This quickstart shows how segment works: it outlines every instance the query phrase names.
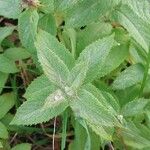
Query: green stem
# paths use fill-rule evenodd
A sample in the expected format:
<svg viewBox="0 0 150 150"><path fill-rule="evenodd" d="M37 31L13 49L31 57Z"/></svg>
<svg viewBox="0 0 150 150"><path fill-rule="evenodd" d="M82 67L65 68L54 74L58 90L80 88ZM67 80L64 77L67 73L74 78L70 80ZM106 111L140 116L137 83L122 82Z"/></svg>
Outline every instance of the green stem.
<svg viewBox="0 0 150 150"><path fill-rule="evenodd" d="M146 58L146 62L145 69L143 79L140 90L139 95L139 97L141 97L143 93L143 92L146 82L148 74L150 63L150 51L149 49L147 60Z"/></svg>

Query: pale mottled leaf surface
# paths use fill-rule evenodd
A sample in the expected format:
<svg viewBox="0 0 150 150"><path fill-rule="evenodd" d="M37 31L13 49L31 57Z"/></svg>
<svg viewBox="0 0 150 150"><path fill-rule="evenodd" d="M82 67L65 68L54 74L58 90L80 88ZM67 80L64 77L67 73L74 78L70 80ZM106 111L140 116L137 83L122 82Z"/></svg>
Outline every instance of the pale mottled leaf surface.
<svg viewBox="0 0 150 150"><path fill-rule="evenodd" d="M31 150L31 144L27 143L20 143L22 144L18 144L11 149L12 150Z"/></svg>
<svg viewBox="0 0 150 150"><path fill-rule="evenodd" d="M8 137L8 132L6 127L1 121L0 123L0 138L5 139L9 138Z"/></svg>

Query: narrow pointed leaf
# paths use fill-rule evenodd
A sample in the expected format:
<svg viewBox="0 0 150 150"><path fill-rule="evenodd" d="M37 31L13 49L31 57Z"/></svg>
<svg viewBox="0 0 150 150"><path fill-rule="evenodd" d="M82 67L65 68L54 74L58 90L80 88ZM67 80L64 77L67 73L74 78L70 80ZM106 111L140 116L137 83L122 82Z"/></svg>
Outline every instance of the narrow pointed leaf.
<svg viewBox="0 0 150 150"><path fill-rule="evenodd" d="M64 88L64 86L67 82L67 80L69 73L69 69L73 67L72 66L74 62L74 60L72 56L69 51L66 50L64 46L59 43L56 38L46 32L42 31L40 31L38 35L36 43L36 47L38 52L38 57L44 72L50 81L54 83L56 85Z"/></svg>
<svg viewBox="0 0 150 150"><path fill-rule="evenodd" d="M68 102L67 101L64 97L61 91L60 90L56 90L56 91L49 95L46 99L42 99L41 101L37 100L29 101L24 102L19 109L18 109L16 114L14 118L11 123L11 124L22 125L29 125L36 124L48 121L56 116L61 114L68 106Z"/></svg>
<svg viewBox="0 0 150 150"><path fill-rule="evenodd" d="M133 65L129 67L122 72L121 73L115 80L113 83L113 85L112 85L114 89L124 89L128 87L130 87L136 84L141 82L143 78L144 72L144 67L140 64L136 64L134 65Z"/></svg>

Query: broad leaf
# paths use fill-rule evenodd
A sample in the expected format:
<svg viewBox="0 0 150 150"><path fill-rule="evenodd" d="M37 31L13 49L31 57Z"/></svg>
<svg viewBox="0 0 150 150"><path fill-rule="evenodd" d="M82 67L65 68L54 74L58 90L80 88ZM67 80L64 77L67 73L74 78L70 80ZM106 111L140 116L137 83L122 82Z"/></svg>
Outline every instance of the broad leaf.
<svg viewBox="0 0 150 150"><path fill-rule="evenodd" d="M16 114L14 118L11 123L11 124L22 125L29 125L36 124L48 121L56 116L57 116L63 112L68 106L68 103L63 94L60 90L57 90L51 94L45 99L41 99L41 101L37 100L32 100L24 102L19 109L18 109Z"/></svg>
<svg viewBox="0 0 150 150"><path fill-rule="evenodd" d="M0 0L0 16L3 16L9 18L17 19L22 10L21 4L21 0Z"/></svg>
<svg viewBox="0 0 150 150"><path fill-rule="evenodd" d="M4 94L0 96L0 119L4 117L9 110L14 106L15 102L15 98L13 93L6 93L8 94Z"/></svg>
<svg viewBox="0 0 150 150"><path fill-rule="evenodd" d="M147 51L149 50L150 36L150 26L146 21L141 18L127 5L122 5L121 8L115 10L114 14L113 14L115 18L116 22L117 21L126 28L134 39ZM141 13L140 11L139 13Z"/></svg>
<svg viewBox="0 0 150 150"><path fill-rule="evenodd" d="M113 85L112 85L114 89L124 89L126 88L134 85L141 82L143 78L144 72L144 67L140 64L137 64L133 65L129 67L122 72L120 74L115 80L113 83Z"/></svg>
<svg viewBox="0 0 150 150"><path fill-rule="evenodd" d="M18 30L20 39L23 46L31 53L35 53L35 48L34 43L36 36L37 32L37 28L38 24L39 16L36 9L28 9L26 10L22 13L21 14L18 20Z"/></svg>
<svg viewBox="0 0 150 150"><path fill-rule="evenodd" d="M8 36L12 33L15 28L14 26L10 27L12 26L8 27L0 27L0 44L1 46L1 42Z"/></svg>
<svg viewBox="0 0 150 150"><path fill-rule="evenodd" d="M114 38L114 36L112 35L107 37L106 37L102 39L100 39L95 42L94 42L85 48L80 55L77 61L77 63L86 62L88 63L88 68L87 72L86 81L84 82L89 82L96 78L99 74L104 65L105 62L111 50L111 49L115 43Z"/></svg>
<svg viewBox="0 0 150 150"><path fill-rule="evenodd" d="M8 78L8 74L6 73L0 72L0 93L1 93L4 86Z"/></svg>
<svg viewBox="0 0 150 150"><path fill-rule="evenodd" d="M4 73L15 73L19 71L14 62L6 57L2 54L0 54L0 71Z"/></svg>
<svg viewBox="0 0 150 150"><path fill-rule="evenodd" d="M31 144L27 143L22 143L20 144L19 144L12 148L11 150L31 150Z"/></svg>
<svg viewBox="0 0 150 150"><path fill-rule="evenodd" d="M0 138L5 139L9 138L8 137L8 132L6 126L0 122Z"/></svg>
<svg viewBox="0 0 150 150"><path fill-rule="evenodd" d="M20 47L21 48L16 48L18 47L14 48L10 48L8 49L4 52L4 56L11 60L15 61L29 58L30 56L31 58L31 55L27 50Z"/></svg>
<svg viewBox="0 0 150 150"><path fill-rule="evenodd" d="M113 0L85 0L80 2L75 5L73 5L68 11L67 9L66 25L70 27L80 27L88 24L92 22L97 20L99 18L104 15L109 11L111 11L111 10L114 5L114 4Z"/></svg>
<svg viewBox="0 0 150 150"><path fill-rule="evenodd" d="M38 24L41 29L53 35L56 35L57 30L56 25L55 18L50 14L46 14L39 19L39 23Z"/></svg>
<svg viewBox="0 0 150 150"><path fill-rule="evenodd" d="M109 105L106 108L106 103L107 103L100 93L98 96L97 90L95 93L95 89L94 86L92 91L89 91L86 89L85 88L80 90L78 93L78 95L75 99L71 101L71 108L72 108L74 112L77 117L80 117L84 119L91 124L93 124L96 126L102 126L113 127L115 122L117 126L117 124L118 124L116 120L117 114Z"/></svg>
<svg viewBox="0 0 150 150"><path fill-rule="evenodd" d="M122 108L122 112L123 116L127 117L131 117L139 114L144 113L144 110L148 103L150 104L150 100L149 99L145 99L141 98L142 99L137 99L132 101L128 103Z"/></svg>
<svg viewBox="0 0 150 150"><path fill-rule="evenodd" d="M68 74L69 76L69 71L72 67L74 62L74 60L70 52L65 49L65 47L58 42L56 38L46 32L42 31L41 30L38 34L37 40L36 42L36 46L38 53L38 57L45 74L51 82L60 87L63 87L64 89L64 86L67 82Z"/></svg>

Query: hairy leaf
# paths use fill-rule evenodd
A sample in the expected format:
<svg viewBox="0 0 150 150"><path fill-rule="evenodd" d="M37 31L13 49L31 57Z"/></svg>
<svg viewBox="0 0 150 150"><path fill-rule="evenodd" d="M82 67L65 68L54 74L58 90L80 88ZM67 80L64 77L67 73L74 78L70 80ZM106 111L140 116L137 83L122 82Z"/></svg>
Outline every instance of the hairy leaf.
<svg viewBox="0 0 150 150"><path fill-rule="evenodd" d="M150 105L150 100L149 99L145 99L141 98L139 99L137 99L130 102L125 105L122 109L122 114L127 117L129 117L137 115L141 113L144 113L144 109L149 102Z"/></svg>
<svg viewBox="0 0 150 150"><path fill-rule="evenodd" d="M22 13L21 14L18 20L18 30L20 39L23 46L31 53L35 53L35 48L34 44L37 32L37 28L38 24L39 16L36 9L28 9L26 10Z"/></svg>
<svg viewBox="0 0 150 150"><path fill-rule="evenodd" d="M22 10L21 4L21 0L0 0L0 16L5 16L3 17L11 18L15 19L18 18L18 17Z"/></svg>
<svg viewBox="0 0 150 150"><path fill-rule="evenodd" d="M36 124L40 123L45 122L60 114L68 107L68 103L63 94L60 90L57 90L51 94L45 99L41 99L41 101L37 100L30 100L23 103L19 109L18 109L16 114L14 118L11 123L11 124L22 125L29 125Z"/></svg>
<svg viewBox="0 0 150 150"><path fill-rule="evenodd" d="M132 37L133 37L147 52L149 48L150 38L150 26L146 21L141 18L127 5L122 5L120 9L115 10L114 14L116 21L117 21L127 29Z"/></svg>
<svg viewBox="0 0 150 150"><path fill-rule="evenodd" d="M124 89L126 88L134 85L141 82L143 78L144 71L144 67L140 64L137 64L133 65L129 67L122 72L120 74L115 80L113 83L113 85L112 85L114 89Z"/></svg>
<svg viewBox="0 0 150 150"><path fill-rule="evenodd" d="M111 49L115 43L114 38L114 36L112 35L105 38L101 39L100 39L95 42L94 42L85 48L80 55L77 61L77 63L83 62L87 62L88 64L88 68L87 72L86 81L84 82L89 82L96 78L99 74L102 68L103 67L108 55L109 55L109 54L111 50Z"/></svg>
<svg viewBox="0 0 150 150"><path fill-rule="evenodd" d="M40 31L38 35L36 43L36 47L38 52L38 57L44 71L44 72L51 82L60 87L63 87L64 89L64 86L67 82L67 78L69 74L69 69L72 68L74 61L74 60L70 52L67 51L64 46L59 43L54 37L46 32L42 31Z"/></svg>

